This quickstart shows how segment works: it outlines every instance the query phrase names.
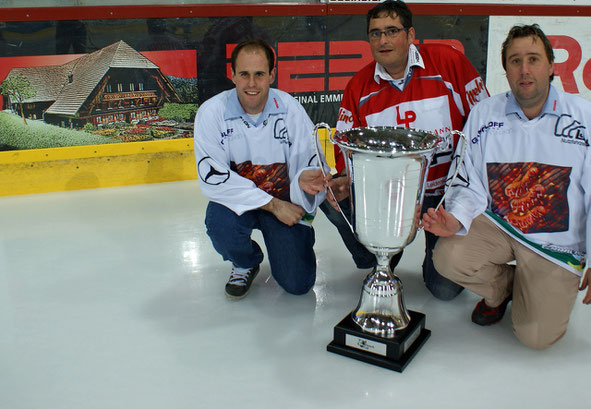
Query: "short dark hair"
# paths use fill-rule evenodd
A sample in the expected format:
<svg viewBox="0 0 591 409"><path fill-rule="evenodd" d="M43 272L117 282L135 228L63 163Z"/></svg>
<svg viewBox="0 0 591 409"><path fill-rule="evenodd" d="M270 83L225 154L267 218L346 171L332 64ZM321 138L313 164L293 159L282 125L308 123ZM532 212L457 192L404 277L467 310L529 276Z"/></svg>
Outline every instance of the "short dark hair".
<svg viewBox="0 0 591 409"><path fill-rule="evenodd" d="M247 51L262 50L265 54L267 58L269 67L269 73L273 70L275 63L275 55L273 50L269 44L265 41L261 39L250 39L240 42L233 50L231 56L231 66L233 71L235 72L236 64L236 60L239 53L243 50Z"/></svg>
<svg viewBox="0 0 591 409"><path fill-rule="evenodd" d="M412 28L412 13L406 4L400 0L387 0L378 4L368 11L367 18L367 31L369 34L369 28L370 20L373 19L387 16L394 18L398 16L402 23L404 28Z"/></svg>
<svg viewBox="0 0 591 409"><path fill-rule="evenodd" d="M547 57L550 63L554 63L554 55L552 46L549 40L541 29L538 24L534 24L530 25L516 25L512 27L502 45L501 55L502 59L502 65L506 72L507 56L507 51L512 42L515 38L532 37L535 42L538 38L542 41ZM551 82L554 77L554 73L549 77Z"/></svg>

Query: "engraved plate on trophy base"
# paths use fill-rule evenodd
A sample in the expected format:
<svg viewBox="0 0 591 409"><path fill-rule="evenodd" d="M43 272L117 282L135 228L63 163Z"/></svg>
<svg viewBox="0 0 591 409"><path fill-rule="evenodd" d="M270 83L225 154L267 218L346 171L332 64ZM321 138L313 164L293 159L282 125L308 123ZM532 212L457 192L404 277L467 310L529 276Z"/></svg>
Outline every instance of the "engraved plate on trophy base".
<svg viewBox="0 0 591 409"><path fill-rule="evenodd" d="M431 331L425 328L425 314L413 311L408 311L411 317L410 324L404 329L397 331L393 338L385 338L362 331L354 322L349 313L334 329L334 340L326 346L328 351L392 370L402 372L430 336Z"/></svg>

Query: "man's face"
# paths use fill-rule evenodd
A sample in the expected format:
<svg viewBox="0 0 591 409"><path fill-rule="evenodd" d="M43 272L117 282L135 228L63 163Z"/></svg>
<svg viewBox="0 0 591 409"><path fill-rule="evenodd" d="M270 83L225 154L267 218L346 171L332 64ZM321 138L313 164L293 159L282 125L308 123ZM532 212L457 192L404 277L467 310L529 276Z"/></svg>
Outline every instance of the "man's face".
<svg viewBox="0 0 591 409"><path fill-rule="evenodd" d="M392 39L384 33L374 40L370 38L369 42L372 54L375 60L384 67L389 74L395 79L399 79L403 77L407 63L409 47L415 39L415 35L414 28L410 27L407 31L399 31ZM394 18L386 15L385 16L371 19L369 23L369 32L376 31L385 31L392 28L403 28L403 24L398 16Z"/></svg>
<svg viewBox="0 0 591 409"><path fill-rule="evenodd" d="M539 114L548 94L550 81L550 75L553 74L554 64L549 61L542 42L538 37L528 37L514 38L507 49L506 58L506 74L509 85L517 101L526 115L531 119Z"/></svg>
<svg viewBox="0 0 591 409"><path fill-rule="evenodd" d="M269 63L263 50L256 49L254 50L243 50L239 52L235 62L235 70L232 71L232 80L236 87L238 98L241 105L247 114L257 114L263 111L269 94L269 89L275 78L275 68L269 73Z"/></svg>

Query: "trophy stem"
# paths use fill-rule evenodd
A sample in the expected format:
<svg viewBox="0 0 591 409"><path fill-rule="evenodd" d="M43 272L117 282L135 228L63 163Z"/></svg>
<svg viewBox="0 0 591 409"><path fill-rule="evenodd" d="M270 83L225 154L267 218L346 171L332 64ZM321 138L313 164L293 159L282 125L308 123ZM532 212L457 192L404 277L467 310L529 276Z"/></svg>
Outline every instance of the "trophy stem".
<svg viewBox="0 0 591 409"><path fill-rule="evenodd" d="M400 252L398 250L397 252L391 253L380 252L376 253L377 265L377 266L387 270L391 271L389 267L389 262L392 256Z"/></svg>
<svg viewBox="0 0 591 409"><path fill-rule="evenodd" d="M364 281L358 307L350 314L353 320L363 331L386 338L392 338L396 335L396 331L406 328L410 322L410 316L404 303L402 281L390 271L389 261L393 253L376 253L378 264L375 270L370 273Z"/></svg>

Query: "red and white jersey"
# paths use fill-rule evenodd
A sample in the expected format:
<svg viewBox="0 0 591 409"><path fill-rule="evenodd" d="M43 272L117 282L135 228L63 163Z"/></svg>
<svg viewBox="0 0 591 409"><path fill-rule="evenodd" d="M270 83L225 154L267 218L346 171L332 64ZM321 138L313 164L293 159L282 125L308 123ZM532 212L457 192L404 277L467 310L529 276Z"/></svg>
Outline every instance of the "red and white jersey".
<svg viewBox="0 0 591 409"><path fill-rule="evenodd" d="M410 45L406 74L403 80L392 80L382 66L374 61L363 68L350 80L345 90L341 104L336 130L341 131L356 127L381 126L400 126L428 131L437 135L447 135L453 130L461 130L472 107L479 101L490 96L482 79L469 61L461 52L447 45L435 44L426 44L419 47ZM425 190L425 195L442 195L451 160L452 151L437 153L429 169L427 183ZM337 145L335 147L336 169L340 172L344 167L344 160Z"/></svg>

